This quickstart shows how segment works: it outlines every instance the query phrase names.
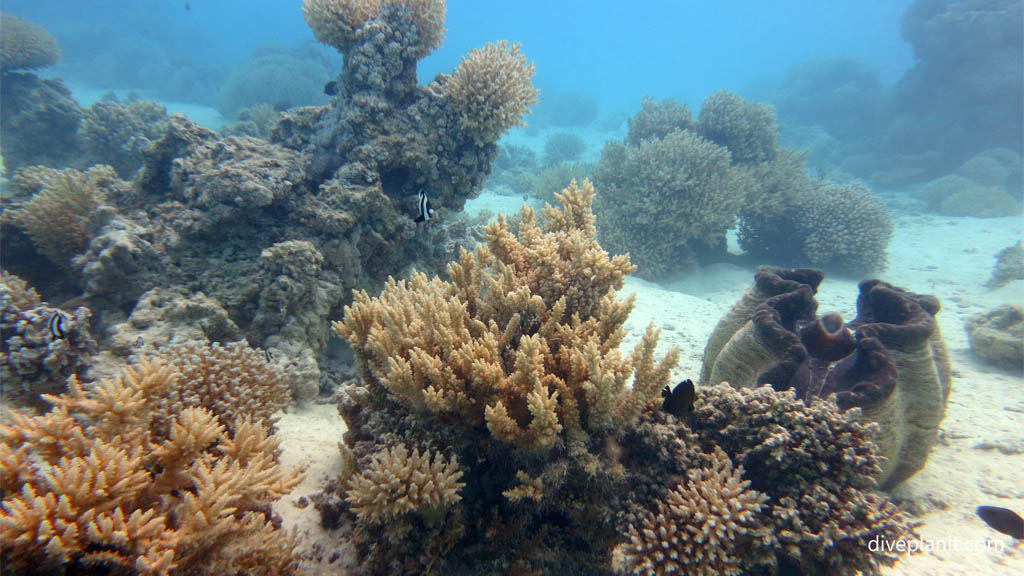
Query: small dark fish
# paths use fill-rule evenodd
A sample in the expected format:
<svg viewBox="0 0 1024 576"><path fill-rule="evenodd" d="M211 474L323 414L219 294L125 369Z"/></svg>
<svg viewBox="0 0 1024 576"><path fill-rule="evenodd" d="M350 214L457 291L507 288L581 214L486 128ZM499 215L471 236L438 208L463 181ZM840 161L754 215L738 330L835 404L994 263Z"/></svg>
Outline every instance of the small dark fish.
<svg viewBox="0 0 1024 576"><path fill-rule="evenodd" d="M666 385L662 392L663 401L662 410L681 418L693 410L693 406L696 396L695 387L691 379L687 379L677 384L672 390Z"/></svg>
<svg viewBox="0 0 1024 576"><path fill-rule="evenodd" d="M190 11L191 7L189 2L185 2L185 9L186 11Z"/></svg>
<svg viewBox="0 0 1024 576"><path fill-rule="evenodd" d="M273 359L273 354L270 349L265 349L264 352L265 359L267 363L271 363Z"/></svg>
<svg viewBox="0 0 1024 576"><path fill-rule="evenodd" d="M48 324L51 335L54 340L60 339L64 339L66 336L65 326L64 325L67 320L66 314L60 310L56 310L50 318Z"/></svg>
<svg viewBox="0 0 1024 576"><path fill-rule="evenodd" d="M333 96L337 95L339 92L339 85L337 81L332 80L332 81L327 82L324 88L324 92L326 95Z"/></svg>
<svg viewBox="0 0 1024 576"><path fill-rule="evenodd" d="M141 348L145 346L144 340L142 336L139 336L135 342L135 348Z"/></svg>
<svg viewBox="0 0 1024 576"><path fill-rule="evenodd" d="M418 193L418 215L414 220L415 223L423 222L430 219L433 215L434 211L428 198L425 192L421 189Z"/></svg>
<svg viewBox="0 0 1024 576"><path fill-rule="evenodd" d="M990 506L978 506L976 510L977 515L987 524L992 528L1004 534L1009 535L1014 538L1020 540L1024 539L1024 519L1016 513L1006 508Z"/></svg>

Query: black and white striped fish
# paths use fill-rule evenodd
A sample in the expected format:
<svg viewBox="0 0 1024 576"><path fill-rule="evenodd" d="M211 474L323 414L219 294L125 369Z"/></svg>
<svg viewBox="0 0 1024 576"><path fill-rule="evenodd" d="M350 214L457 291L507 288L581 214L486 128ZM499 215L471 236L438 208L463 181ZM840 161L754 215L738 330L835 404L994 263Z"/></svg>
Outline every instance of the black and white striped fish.
<svg viewBox="0 0 1024 576"><path fill-rule="evenodd" d="M430 219L433 216L434 212L429 199L424 191L421 188L418 193L418 215L414 220L415 223L423 222Z"/></svg>
<svg viewBox="0 0 1024 576"><path fill-rule="evenodd" d="M65 323L69 320L67 314L59 310L55 310L48 322L48 326L53 340L62 339L66 337Z"/></svg>

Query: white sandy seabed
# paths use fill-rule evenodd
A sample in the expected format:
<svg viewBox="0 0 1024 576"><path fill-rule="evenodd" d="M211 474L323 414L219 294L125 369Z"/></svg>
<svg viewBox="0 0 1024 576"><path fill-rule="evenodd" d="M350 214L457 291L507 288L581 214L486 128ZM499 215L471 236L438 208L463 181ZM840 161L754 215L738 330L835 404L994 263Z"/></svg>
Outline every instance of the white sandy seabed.
<svg viewBox="0 0 1024 576"><path fill-rule="evenodd" d="M974 513L976 505L1004 506L1024 515L1024 433L1024 376L990 368L971 354L963 324L968 317L1006 303L1024 304L1024 280L991 291L984 286L991 274L995 253L1023 238L1024 222L1021 218L979 219L916 215L896 219L896 234L890 246L890 266L878 277L909 290L937 295L944 306L938 317L953 362L954 382L938 445L934 447L925 469L895 489L895 495L926 511L918 519L920 540L906 545L928 549L904 556L886 575L999 575L1024 574L1024 545L987 527ZM638 300L627 325L630 336L622 347L630 351L649 322L662 330L660 347L679 346L682 355L673 380L697 377L706 340L716 323L752 281L752 271L727 264L705 268L665 287L631 277L622 292L635 292ZM306 471L306 481L276 507L287 525L298 527L303 545L329 551L338 544L338 536L319 528L319 514L310 506L300 509L294 505L298 498L319 491L324 480L338 472L340 465L337 446L345 427L333 404L300 406L283 415L279 426L284 448L283 462L286 467L302 466ZM857 280L827 278L818 291L819 312L836 311L849 320L854 317ZM321 574L345 574L345 559L321 566ZM506 199L480 198L493 201L493 209L508 211ZM1017 447L1004 452L984 446Z"/></svg>

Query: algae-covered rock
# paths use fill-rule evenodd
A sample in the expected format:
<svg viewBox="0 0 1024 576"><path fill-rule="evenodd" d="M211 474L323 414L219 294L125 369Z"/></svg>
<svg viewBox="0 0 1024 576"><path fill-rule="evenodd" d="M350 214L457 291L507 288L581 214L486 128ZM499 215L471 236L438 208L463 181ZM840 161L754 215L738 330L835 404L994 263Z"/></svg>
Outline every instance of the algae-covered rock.
<svg viewBox="0 0 1024 576"><path fill-rule="evenodd" d="M972 351L985 362L1020 373L1024 372L1024 309L1018 306L1008 305L972 317L966 321L965 325Z"/></svg>

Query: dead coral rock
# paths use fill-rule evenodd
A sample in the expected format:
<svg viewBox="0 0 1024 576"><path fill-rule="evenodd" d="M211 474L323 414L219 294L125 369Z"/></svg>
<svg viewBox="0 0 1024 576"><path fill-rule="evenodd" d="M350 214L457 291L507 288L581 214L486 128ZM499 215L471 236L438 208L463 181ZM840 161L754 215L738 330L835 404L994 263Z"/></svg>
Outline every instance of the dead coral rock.
<svg viewBox="0 0 1024 576"><path fill-rule="evenodd" d="M944 414L952 378L948 355L934 316L940 309L935 297L914 294L876 280L861 282L857 304L858 316L845 326L838 314L816 315L817 304L812 295L817 284L776 283L791 290L766 299L751 312L749 320L739 328L734 320L718 326L708 344L726 341L717 355L706 356L702 372L704 384L727 382L740 388L770 384L778 390L794 389L804 401L836 394L835 401L843 411L855 406L862 409L861 419L879 423L881 430L878 440L887 459L877 480L888 489L922 469ZM759 276L777 279L781 271L761 266Z"/></svg>
<svg viewBox="0 0 1024 576"><path fill-rule="evenodd" d="M88 308L81 307L74 311L65 311L50 307L23 281L16 276L3 272L0 284L0 379L3 383L4 398L20 404L43 405L39 394L57 394L64 391L67 378L73 375L84 377L89 366L90 356L96 351L96 344L88 332L91 313ZM60 322L51 331L51 325L58 317Z"/></svg>
<svg viewBox="0 0 1024 576"><path fill-rule="evenodd" d="M1019 374L1024 370L1024 309L1018 306L1008 305L987 312L978 314L968 319L965 323L972 351L984 361Z"/></svg>
<svg viewBox="0 0 1024 576"><path fill-rule="evenodd" d="M183 341L206 340L228 342L239 340L242 336L242 332L219 302L201 293L194 293L179 287L166 288L153 288L140 296L128 320L112 327L109 345L115 354L126 356L146 347L162 347L168 344Z"/></svg>
<svg viewBox="0 0 1024 576"><path fill-rule="evenodd" d="M164 277L159 254L151 243L152 235L151 231L127 219L115 217L90 242L85 252L73 260L75 267L81 270L82 281L87 297L107 302L110 306L119 308L134 304L144 292L159 284Z"/></svg>

